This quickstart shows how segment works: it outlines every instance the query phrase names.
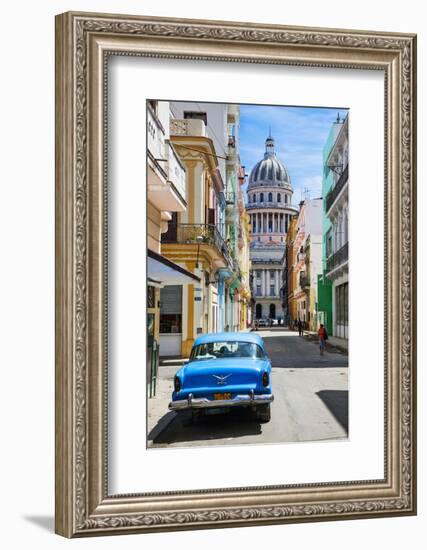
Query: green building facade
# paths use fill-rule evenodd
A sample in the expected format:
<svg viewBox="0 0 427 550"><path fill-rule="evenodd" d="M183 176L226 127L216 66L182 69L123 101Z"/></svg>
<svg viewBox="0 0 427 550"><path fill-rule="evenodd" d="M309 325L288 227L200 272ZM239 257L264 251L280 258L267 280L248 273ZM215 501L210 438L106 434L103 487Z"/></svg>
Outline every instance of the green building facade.
<svg viewBox="0 0 427 550"><path fill-rule="evenodd" d="M326 261L332 251L332 225L329 219L326 215L326 197L333 184L333 173L326 163L343 121L339 117L332 125L323 150L323 172L322 185L323 209L322 240L322 262L323 274L318 276L317 286L318 292L316 309L317 313L317 322L324 324L329 335L331 335L333 330L332 286L332 282L326 277Z"/></svg>

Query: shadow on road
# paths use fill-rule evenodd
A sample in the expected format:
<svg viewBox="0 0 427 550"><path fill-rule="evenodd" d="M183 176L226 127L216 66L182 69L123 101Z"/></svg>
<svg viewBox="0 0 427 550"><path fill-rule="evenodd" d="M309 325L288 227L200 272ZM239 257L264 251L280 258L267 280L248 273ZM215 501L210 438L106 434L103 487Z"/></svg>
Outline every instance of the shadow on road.
<svg viewBox="0 0 427 550"><path fill-rule="evenodd" d="M264 340L267 353L272 361L272 366L276 368L301 369L304 368L348 368L348 356L337 350L331 352L331 348L328 348L324 355L320 355L318 345L292 331L273 332L260 334Z"/></svg>
<svg viewBox="0 0 427 550"><path fill-rule="evenodd" d="M191 411L181 411L171 423L158 435L153 440L153 445L163 445L182 442L205 441L210 441L214 442L215 439L231 438L236 439L243 436L260 434L262 432L260 423L252 417L249 411L236 409L224 413L212 415L201 416L199 419L192 421Z"/></svg>
<svg viewBox="0 0 427 550"><path fill-rule="evenodd" d="M339 423L346 431L348 435L348 390L322 390L315 393L323 402Z"/></svg>

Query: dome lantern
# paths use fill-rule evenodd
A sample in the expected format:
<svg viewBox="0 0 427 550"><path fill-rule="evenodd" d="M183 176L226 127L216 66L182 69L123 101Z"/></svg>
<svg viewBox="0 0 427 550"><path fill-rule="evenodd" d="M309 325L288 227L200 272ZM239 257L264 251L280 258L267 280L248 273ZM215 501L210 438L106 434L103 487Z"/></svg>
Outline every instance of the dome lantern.
<svg viewBox="0 0 427 550"><path fill-rule="evenodd" d="M255 165L250 173L248 185L248 190L260 186L284 187L292 191L291 182L286 168L282 162L277 158L275 150L275 141L271 134L271 129L265 143L265 149L264 158Z"/></svg>

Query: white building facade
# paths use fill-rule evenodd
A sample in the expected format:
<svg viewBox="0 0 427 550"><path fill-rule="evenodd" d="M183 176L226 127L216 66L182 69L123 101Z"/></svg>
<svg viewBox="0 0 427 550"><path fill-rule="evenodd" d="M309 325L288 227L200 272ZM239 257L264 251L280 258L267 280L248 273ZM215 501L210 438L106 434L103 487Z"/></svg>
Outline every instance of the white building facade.
<svg viewBox="0 0 427 550"><path fill-rule="evenodd" d="M327 250L326 271L327 276L332 282L333 332L334 336L348 339L349 328L348 323L349 296L348 287L349 231L348 233L349 168L348 115L338 134L327 160L328 167L333 172L334 182L325 199L325 211L332 224L331 235L327 236L327 243L329 243L329 250Z"/></svg>
<svg viewBox="0 0 427 550"><path fill-rule="evenodd" d="M285 166L276 156L274 139L270 136L266 139L264 158L255 165L250 173L247 192L248 198L246 209L250 220L251 234L250 257L252 269L252 294L255 301L254 318L284 319L284 313L280 294L281 282L282 261L290 218L297 213L298 209L292 205L292 199L293 191L289 175Z"/></svg>

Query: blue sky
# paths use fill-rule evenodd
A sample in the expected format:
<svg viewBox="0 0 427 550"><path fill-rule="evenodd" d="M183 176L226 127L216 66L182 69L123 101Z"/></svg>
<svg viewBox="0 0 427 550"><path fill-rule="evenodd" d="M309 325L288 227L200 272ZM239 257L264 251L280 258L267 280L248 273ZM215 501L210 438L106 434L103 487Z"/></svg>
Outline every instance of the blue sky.
<svg viewBox="0 0 427 550"><path fill-rule="evenodd" d="M248 175L256 162L263 158L265 147L265 140L271 126L271 133L275 141L276 154L287 168L294 191L293 203L297 204L301 199L304 188L308 188L310 198L321 196L323 167L322 162L323 149L331 127L339 112L342 118L348 113L345 109L325 108L240 105L240 159Z"/></svg>

